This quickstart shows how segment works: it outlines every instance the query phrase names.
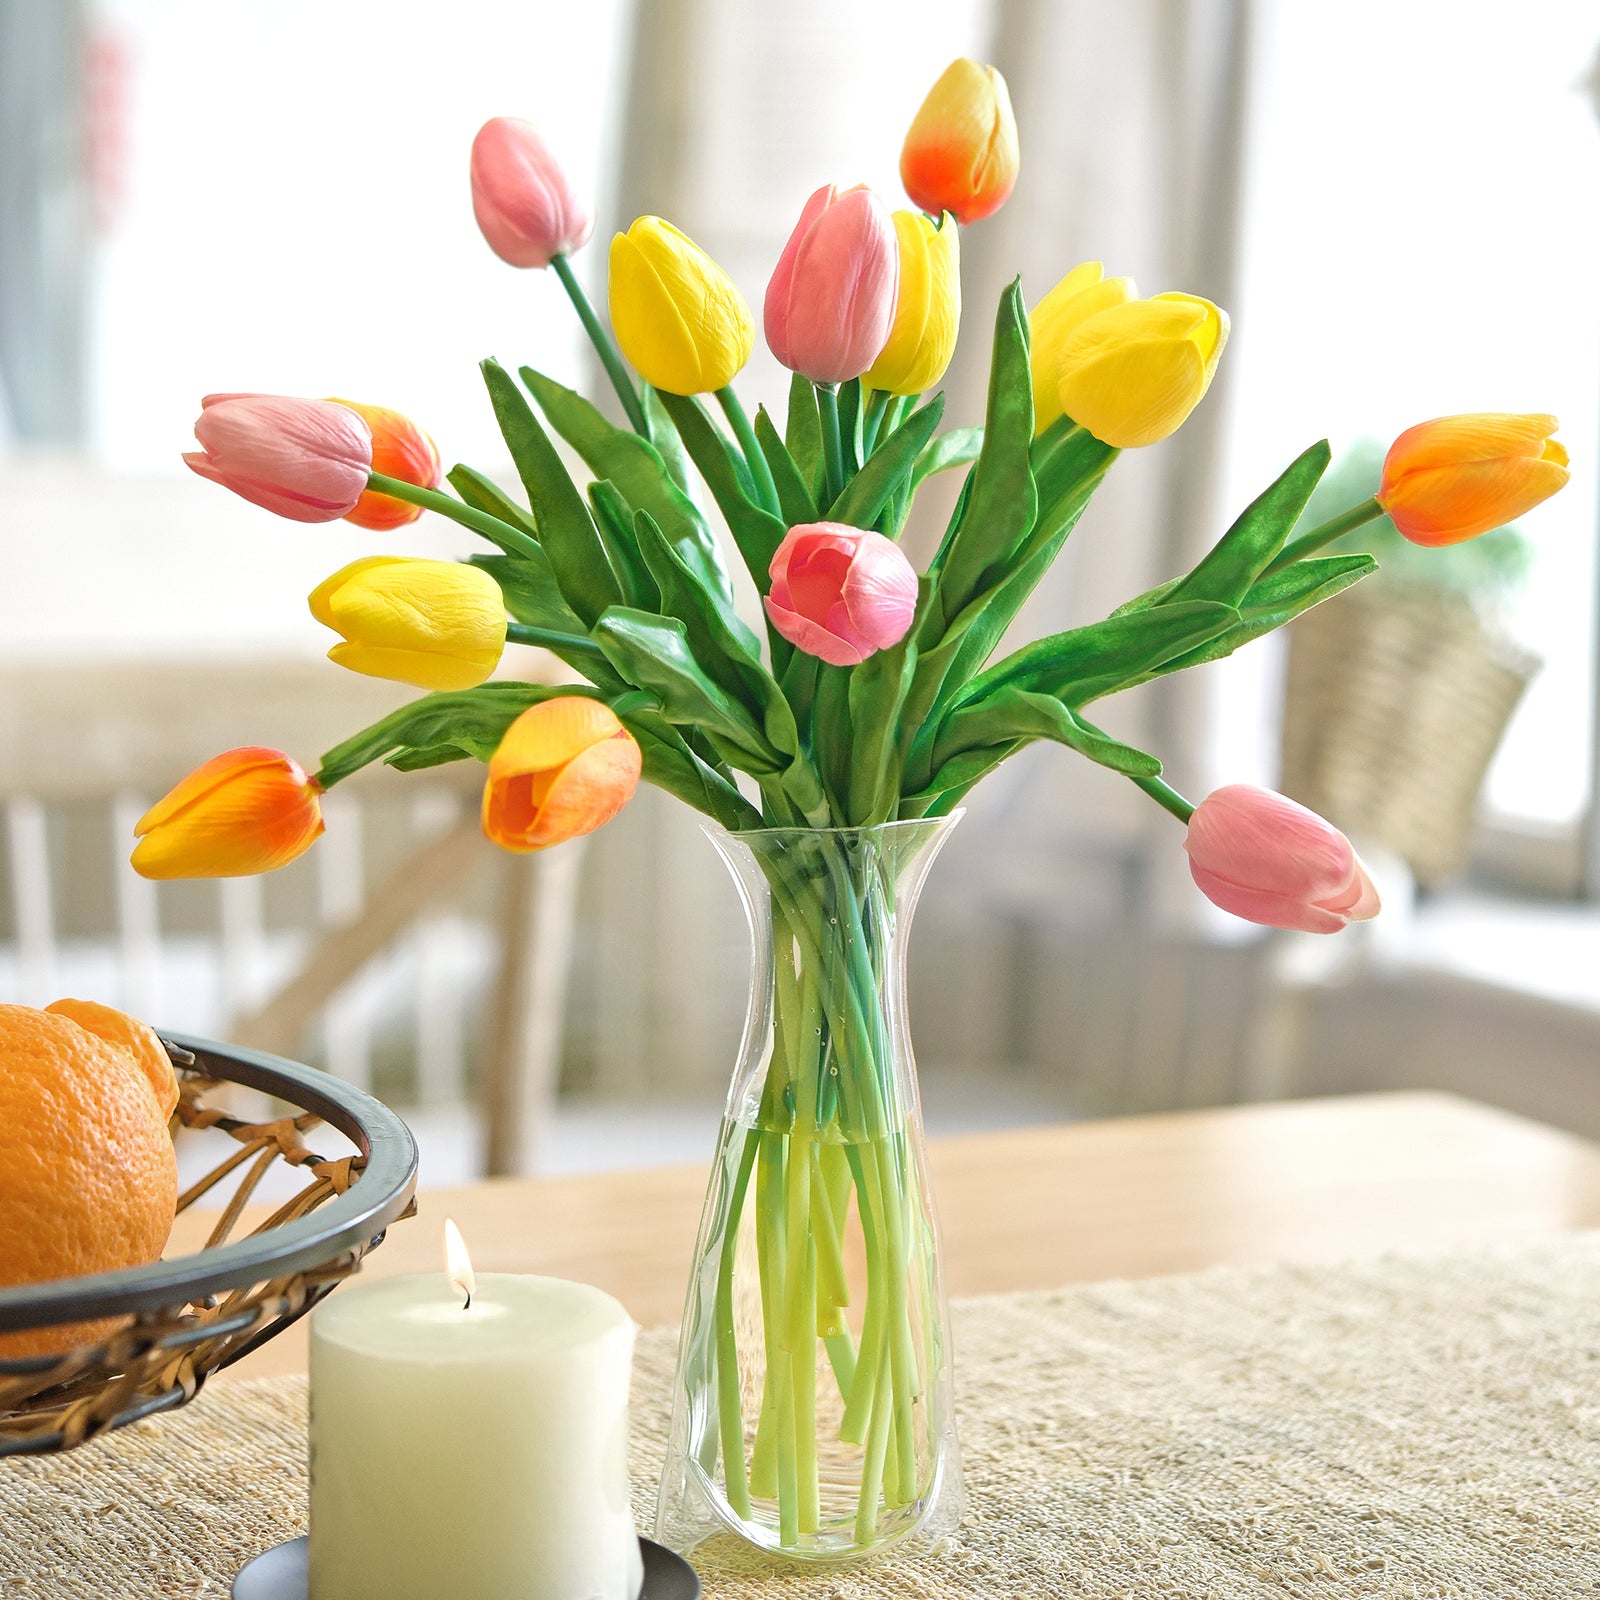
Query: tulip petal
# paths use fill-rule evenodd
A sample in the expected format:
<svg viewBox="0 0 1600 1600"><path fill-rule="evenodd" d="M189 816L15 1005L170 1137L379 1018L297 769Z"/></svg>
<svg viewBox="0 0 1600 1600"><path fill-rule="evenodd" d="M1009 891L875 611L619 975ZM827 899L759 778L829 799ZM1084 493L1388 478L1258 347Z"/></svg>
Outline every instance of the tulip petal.
<svg viewBox="0 0 1600 1600"><path fill-rule="evenodd" d="M1557 430L1558 420L1550 414L1478 413L1439 418L1412 426L1397 437L1385 457L1381 493L1398 479L1416 471L1507 457L1539 458L1549 436Z"/></svg>
<svg viewBox="0 0 1600 1600"><path fill-rule="evenodd" d="M845 667L857 665L873 652L868 648L861 648L809 618L776 604L770 594L763 599L764 608L774 627L783 637L807 654L814 656L830 665Z"/></svg>
<svg viewBox="0 0 1600 1600"><path fill-rule="evenodd" d="M1207 871L1191 860L1191 874L1197 886L1220 909L1262 926L1316 933L1334 933L1342 930L1350 920L1348 916L1290 897L1242 887Z"/></svg>
<svg viewBox="0 0 1600 1600"><path fill-rule="evenodd" d="M1511 522L1563 488L1570 478L1566 467L1551 460L1514 456L1411 471L1380 493L1385 509L1405 537L1417 545L1438 546L1459 543Z"/></svg>
<svg viewBox="0 0 1600 1600"><path fill-rule="evenodd" d="M1091 261L1071 270L1030 313L1030 356L1036 435L1063 415L1060 394L1061 353L1068 340L1086 320L1104 310L1136 298L1137 288L1129 277L1102 278L1101 263Z"/></svg>
<svg viewBox="0 0 1600 1600"><path fill-rule="evenodd" d="M638 743L623 729L589 748L559 770L548 789L535 824L526 836L532 849L543 848L595 831L614 817L633 796L642 772L642 755Z"/></svg>
<svg viewBox="0 0 1600 1600"><path fill-rule="evenodd" d="M489 764L491 777L498 772L551 770L560 767L587 748L615 734L621 724L609 706L586 695L563 695L544 701L521 714L507 730Z"/></svg>

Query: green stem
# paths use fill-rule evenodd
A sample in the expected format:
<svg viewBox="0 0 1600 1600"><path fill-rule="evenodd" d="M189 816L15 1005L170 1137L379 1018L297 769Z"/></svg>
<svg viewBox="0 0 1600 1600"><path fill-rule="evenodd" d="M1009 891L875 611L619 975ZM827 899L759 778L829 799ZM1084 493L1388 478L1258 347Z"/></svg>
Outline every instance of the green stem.
<svg viewBox="0 0 1600 1600"><path fill-rule="evenodd" d="M755 436L749 418L731 385L716 391L716 396L731 426L752 474L756 489L765 508L777 515L782 515L775 485L767 459Z"/></svg>
<svg viewBox="0 0 1600 1600"><path fill-rule="evenodd" d="M1142 777L1129 774L1130 781L1153 798L1165 809L1180 821L1187 825L1196 808L1184 796L1158 777ZM1098 737L1108 737L1103 731L1076 712L1080 724L1088 731Z"/></svg>
<svg viewBox="0 0 1600 1600"><path fill-rule="evenodd" d="M604 659L604 652L592 640L582 636L513 621L507 623L507 641L511 642L548 648L555 650L579 652ZM655 705L655 696L649 696L650 704Z"/></svg>
<svg viewBox="0 0 1600 1600"><path fill-rule="evenodd" d="M551 263L563 285L617 394L633 430L641 436L648 437L648 427L639 395L612 338L601 323L590 301L576 278L566 257L558 254L551 258Z"/></svg>
<svg viewBox="0 0 1600 1600"><path fill-rule="evenodd" d="M1131 777L1130 781L1149 795L1181 822L1188 824L1196 807L1189 802L1177 791L1157 777Z"/></svg>
<svg viewBox="0 0 1600 1600"><path fill-rule="evenodd" d="M1261 576L1268 576L1310 555L1356 528L1385 514L1384 509L1375 497L1362 503L1288 544L1265 569Z"/></svg>
<svg viewBox="0 0 1600 1600"><path fill-rule="evenodd" d="M893 396L887 391L874 390L869 393L865 403L863 426L863 457L870 457L874 450Z"/></svg>
<svg viewBox="0 0 1600 1600"><path fill-rule="evenodd" d="M843 491L843 455L836 385L819 384L815 386L823 435L825 478L825 497L829 508Z"/></svg>
<svg viewBox="0 0 1600 1600"><path fill-rule="evenodd" d="M482 535L501 548L513 554L541 554L538 542L514 526L440 492L375 472L369 475L368 487L377 492L436 512Z"/></svg>
<svg viewBox="0 0 1600 1600"><path fill-rule="evenodd" d="M759 1130L751 1129L746 1133L730 1203L727 1230L723 1238L715 1297L718 1418L724 1466L724 1478L730 1505L737 1515L748 1518L751 1510L748 1475L746 1466L743 1416L733 1298L733 1278L740 1220L760 1139Z"/></svg>

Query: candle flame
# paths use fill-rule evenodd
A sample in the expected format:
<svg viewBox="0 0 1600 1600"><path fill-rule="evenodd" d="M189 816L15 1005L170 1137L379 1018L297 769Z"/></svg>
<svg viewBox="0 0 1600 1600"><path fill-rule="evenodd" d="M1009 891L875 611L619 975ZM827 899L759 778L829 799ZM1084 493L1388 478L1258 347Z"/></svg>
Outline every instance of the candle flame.
<svg viewBox="0 0 1600 1600"><path fill-rule="evenodd" d="M469 1308L475 1289L475 1275L467 1249L459 1229L452 1219L446 1218L443 1226L446 1266L449 1282L465 1296L465 1306Z"/></svg>

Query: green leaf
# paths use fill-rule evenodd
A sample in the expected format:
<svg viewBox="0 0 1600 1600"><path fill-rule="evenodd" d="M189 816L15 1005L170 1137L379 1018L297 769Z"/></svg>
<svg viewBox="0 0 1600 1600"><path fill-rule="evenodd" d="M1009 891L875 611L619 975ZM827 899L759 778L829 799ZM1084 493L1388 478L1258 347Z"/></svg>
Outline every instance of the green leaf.
<svg viewBox="0 0 1600 1600"><path fill-rule="evenodd" d="M956 711L1004 686L1047 693L1075 708L1118 688L1224 632L1240 618L1234 607L1206 601L1177 602L1080 627L1033 642L974 679L956 703Z"/></svg>
<svg viewBox="0 0 1600 1600"><path fill-rule="evenodd" d="M1073 748L1101 765L1128 776L1157 777L1163 769L1158 758L1085 727L1065 704L1050 696L1006 686L965 707L948 721L938 740L934 766L940 767L964 752L1010 742L1048 738Z"/></svg>
<svg viewBox="0 0 1600 1600"><path fill-rule="evenodd" d="M770 589L770 562L787 529L783 521L757 504L748 488L748 474L742 482L724 438L695 398L661 394L662 402L671 416L690 455L723 513L759 594L764 596Z"/></svg>
<svg viewBox="0 0 1600 1600"><path fill-rule="evenodd" d="M1241 622L1194 650L1177 657L1137 679L1135 683L1224 658L1251 641L1273 631L1310 608L1330 598L1377 570L1378 564L1370 556L1356 554L1343 556L1307 558L1254 584L1239 608Z"/></svg>
<svg viewBox="0 0 1600 1600"><path fill-rule="evenodd" d="M627 604L640 609L657 610L660 606L660 594L635 540L633 510L609 480L597 480L588 485L588 498L593 516L607 550L613 568L619 576Z"/></svg>
<svg viewBox="0 0 1600 1600"><path fill-rule="evenodd" d="M917 459L910 477L913 490L929 477L958 466L965 465L976 459L982 448L984 430L981 425L953 430L931 441Z"/></svg>
<svg viewBox="0 0 1600 1600"><path fill-rule="evenodd" d="M423 770L466 759L472 759L472 753L456 745L441 744L423 748L402 750L388 757L385 764L398 771L405 772Z"/></svg>
<svg viewBox="0 0 1600 1600"><path fill-rule="evenodd" d="M811 382L796 372L791 378L785 433L786 447L808 485L814 501L819 498L824 469L824 455L820 417L815 389Z"/></svg>
<svg viewBox="0 0 1600 1600"><path fill-rule="evenodd" d="M1004 565L1034 524L1038 502L1029 458L1033 421L1027 316L1018 281L1013 281L1001 297L996 320L983 445L973 471L964 513L946 537L928 570L936 580L936 618L939 624L959 614L984 587L992 569Z"/></svg>
<svg viewBox="0 0 1600 1600"><path fill-rule="evenodd" d="M474 555L470 563L489 572L500 586L508 613L517 621L558 632L583 634L587 631L582 622L566 603L541 548L538 556Z"/></svg>
<svg viewBox="0 0 1600 1600"><path fill-rule="evenodd" d="M918 788L928 779L933 737L946 706L961 695L968 682L982 670L1071 533L1118 452L1079 429L1056 466L1052 481L1055 499L1039 517L1012 566L993 587L981 593L945 627L936 644L924 644L903 716L911 728L904 780L908 789Z"/></svg>
<svg viewBox="0 0 1600 1600"><path fill-rule="evenodd" d="M514 526L531 538L538 539L538 529L531 515L484 475L463 464L456 464L447 476L463 502ZM522 546L510 546L511 554L520 553Z"/></svg>
<svg viewBox="0 0 1600 1600"><path fill-rule="evenodd" d="M662 613L684 622L692 654L728 692L741 697L748 693L751 676L768 677L760 661L760 643L731 605L706 587L702 578L692 571L646 511L635 515L635 538L660 594Z"/></svg>
<svg viewBox="0 0 1600 1600"><path fill-rule="evenodd" d="M898 773L893 767L901 709L914 678L918 654L910 632L897 645L877 651L849 674L848 704L852 733L847 817L851 825L868 826L891 820L896 813L899 797Z"/></svg>
<svg viewBox="0 0 1600 1600"><path fill-rule="evenodd" d="M651 442L660 456L672 481L687 494L692 495L692 475L689 461L672 420L661 405L658 393L648 384L641 384L643 408Z"/></svg>
<svg viewBox="0 0 1600 1600"><path fill-rule="evenodd" d="M765 408L761 405L757 411L754 426L755 434L771 470L785 520L791 526L818 521L820 515L809 484L775 428Z"/></svg>
<svg viewBox="0 0 1600 1600"><path fill-rule="evenodd" d="M481 364L499 426L527 491L540 538L565 599L585 623L592 623L607 607L621 602L622 589L588 509L545 431L513 379L492 359Z"/></svg>
<svg viewBox="0 0 1600 1600"><path fill-rule="evenodd" d="M733 591L717 540L694 501L677 485L656 447L628 429L617 427L582 396L529 367L521 367L519 374L556 430L578 453L598 479L610 481L630 508L627 519L631 531L632 511L645 510L706 582L731 602Z"/></svg>
<svg viewBox="0 0 1600 1600"><path fill-rule="evenodd" d="M498 682L467 690L430 694L408 704L325 753L316 779L326 789L375 761L387 759L397 752L438 750L442 745L454 746L483 761L493 754L510 722L531 705L570 694L601 698L587 687Z"/></svg>
<svg viewBox="0 0 1600 1600"><path fill-rule="evenodd" d="M750 716L747 708L710 677L689 646L686 623L675 617L663 617L614 606L596 623L593 636L621 675L631 684L655 694L668 721L702 729L725 758L758 778L779 778L787 762L771 747Z"/></svg>
<svg viewBox="0 0 1600 1600"><path fill-rule="evenodd" d="M884 507L899 488L907 483L918 456L935 430L943 413L944 399L942 392L906 420L876 451L848 483L828 511L828 519L862 529L873 529Z"/></svg>
<svg viewBox="0 0 1600 1600"><path fill-rule="evenodd" d="M1278 554L1331 459L1328 443L1324 440L1307 449L1244 511L1201 562L1158 603L1163 605L1190 600L1211 600L1237 606L1260 575Z"/></svg>
<svg viewBox="0 0 1600 1600"><path fill-rule="evenodd" d="M840 424L842 463L846 483L860 470L862 433L862 393L860 379L856 378L841 383L838 388L838 405Z"/></svg>
<svg viewBox="0 0 1600 1600"><path fill-rule="evenodd" d="M655 712L622 713L620 718L641 747L642 777L732 830L762 826L761 813L740 795L736 787L694 755L672 724Z"/></svg>
<svg viewBox="0 0 1600 1600"><path fill-rule="evenodd" d="M561 634L584 636L588 630L563 599L541 548L534 546L538 556L473 556L470 563L489 572L500 586L508 614L513 620ZM621 693L628 686L589 651L570 651L547 645L556 656L591 680L604 694Z"/></svg>

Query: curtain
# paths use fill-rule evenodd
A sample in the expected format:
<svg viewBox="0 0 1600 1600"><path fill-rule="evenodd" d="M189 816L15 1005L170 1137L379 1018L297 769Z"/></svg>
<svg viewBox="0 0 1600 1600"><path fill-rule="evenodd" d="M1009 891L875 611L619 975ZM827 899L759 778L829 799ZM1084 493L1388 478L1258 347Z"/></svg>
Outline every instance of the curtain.
<svg viewBox="0 0 1600 1600"><path fill-rule="evenodd" d="M59 445L81 444L86 431L85 324L88 243L91 221L85 154L86 134L83 83L85 20L82 0L0 0L0 249L0 443L9 435L20 442Z"/></svg>

